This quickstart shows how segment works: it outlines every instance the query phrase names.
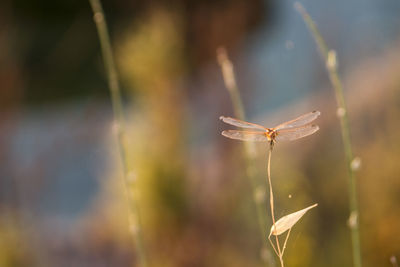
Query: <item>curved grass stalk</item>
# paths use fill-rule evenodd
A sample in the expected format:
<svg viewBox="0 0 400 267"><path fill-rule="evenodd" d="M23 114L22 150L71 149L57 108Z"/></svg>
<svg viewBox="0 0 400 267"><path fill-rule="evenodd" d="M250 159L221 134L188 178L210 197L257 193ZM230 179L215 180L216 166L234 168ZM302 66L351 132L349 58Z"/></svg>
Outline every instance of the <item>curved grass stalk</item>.
<svg viewBox="0 0 400 267"><path fill-rule="evenodd" d="M266 227L267 223L264 215L266 206L264 194L265 190L265 186L258 186L257 183L256 168L255 164L256 160L256 151L253 143L249 142L243 142L244 150L244 155L246 166L246 173L251 183L257 214L260 231L262 237L266 236ZM235 115L239 119L245 121L246 119L245 113L239 90L237 86L232 63L229 59L225 48L222 47L217 50L217 59L222 71L225 86L230 96ZM271 256L267 259L264 259L268 266L274 266L275 264ZM265 248L269 254L269 250L264 246L264 250Z"/></svg>
<svg viewBox="0 0 400 267"><path fill-rule="evenodd" d="M102 6L100 0L89 0L92 9L94 14L94 19L98 33L105 67L108 77L108 81L111 97L114 119L115 129L117 133L117 139L123 170L123 178L129 205L130 213L130 232L133 236L136 246L137 253L141 267L146 267L147 263L142 239L141 224L136 197L134 184L136 179L135 179L133 170L130 169L128 159L128 150L125 129L125 121L123 111L121 92L116 69L106 22ZM130 188L131 185L134 188Z"/></svg>
<svg viewBox="0 0 400 267"><path fill-rule="evenodd" d="M335 91L336 100L338 109L337 110L337 114L340 120L341 130L348 172L348 192L350 201L349 206L350 209L349 224L351 230L351 234L353 257L353 263L355 267L361 267L362 265L360 240L359 227L359 210L358 206L356 182L355 168L352 167L352 163L354 159L351 145L349 121L343 92L343 86L341 81L337 72L337 63L335 51L329 49L325 41L319 31L315 23L305 9L300 3L296 2L295 5L296 10L301 14L315 41L319 50L320 54L325 62L329 77Z"/></svg>
<svg viewBox="0 0 400 267"><path fill-rule="evenodd" d="M276 229L276 222L274 212L274 201L272 185L271 176L271 160L273 147L273 143L271 143L269 147L268 157L267 170L267 175L269 187L270 197L270 210L274 228ZM268 237L271 244L275 252L278 256L280 261L281 267L284 267L283 256L284 249L286 245L287 239L285 240L285 244L282 251L280 247L278 235L275 235L276 247L274 246L272 240L271 242L270 236Z"/></svg>

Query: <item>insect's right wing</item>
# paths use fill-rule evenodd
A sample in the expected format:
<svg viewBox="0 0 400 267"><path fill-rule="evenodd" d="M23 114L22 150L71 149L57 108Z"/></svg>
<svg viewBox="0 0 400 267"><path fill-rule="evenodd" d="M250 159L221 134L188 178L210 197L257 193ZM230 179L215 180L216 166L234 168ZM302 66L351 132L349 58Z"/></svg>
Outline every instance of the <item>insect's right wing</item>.
<svg viewBox="0 0 400 267"><path fill-rule="evenodd" d="M319 130L319 128L317 125L313 125L309 124L311 125L306 125L301 127L278 130L276 135L275 140L279 141L283 140L290 141L298 139L312 134Z"/></svg>
<svg viewBox="0 0 400 267"><path fill-rule="evenodd" d="M244 131L230 130L226 130L222 132L222 135L229 138L234 139L245 141L250 141L267 142L269 141L268 137L267 137L265 132L256 132Z"/></svg>
<svg viewBox="0 0 400 267"><path fill-rule="evenodd" d="M220 119L221 120L226 123L237 127L246 128L257 129L266 130L266 128L260 125L252 123L247 122L240 120L234 118L221 116Z"/></svg>
<svg viewBox="0 0 400 267"><path fill-rule="evenodd" d="M280 130L294 128L302 126L311 122L317 118L321 113L318 111L312 111L290 121L285 122L273 128L276 130Z"/></svg>

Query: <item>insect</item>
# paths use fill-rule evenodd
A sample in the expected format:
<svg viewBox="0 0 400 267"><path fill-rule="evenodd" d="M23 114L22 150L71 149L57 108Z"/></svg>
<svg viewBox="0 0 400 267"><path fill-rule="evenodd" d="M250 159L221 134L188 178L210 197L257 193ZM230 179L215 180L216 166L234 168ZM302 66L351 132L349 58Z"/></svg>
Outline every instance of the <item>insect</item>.
<svg viewBox="0 0 400 267"><path fill-rule="evenodd" d="M229 138L245 141L250 141L269 142L272 147L276 141L286 140L289 141L295 140L312 134L319 130L318 125L309 124L317 118L321 113L318 111L312 111L292 120L283 123L271 128L267 128L260 125L239 120L234 118L221 116L220 119L224 122L231 125L242 128L253 129L254 131L226 130L222 132L222 135Z"/></svg>

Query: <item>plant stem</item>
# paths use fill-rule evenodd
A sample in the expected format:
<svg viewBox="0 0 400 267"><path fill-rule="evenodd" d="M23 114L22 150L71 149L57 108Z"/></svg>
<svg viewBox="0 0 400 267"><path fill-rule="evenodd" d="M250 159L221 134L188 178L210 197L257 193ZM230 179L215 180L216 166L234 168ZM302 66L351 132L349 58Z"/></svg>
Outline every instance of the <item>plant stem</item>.
<svg viewBox="0 0 400 267"><path fill-rule="evenodd" d="M287 242L290 235L291 229L291 227L288 231L288 232L283 245L282 254L283 255L286 248Z"/></svg>
<svg viewBox="0 0 400 267"><path fill-rule="evenodd" d="M256 163L256 153L254 144L249 142L243 142L244 148L244 153L246 165L246 173L251 183L257 214L259 226L262 238L267 235L266 228L265 208L266 204L264 195L265 187L257 184L257 179L255 161ZM238 87L236 82L232 63L229 59L225 48L220 47L217 51L217 58L221 68L225 85L230 96L234 111L236 117L241 120L246 120L245 112ZM269 260L264 262L270 266L274 266L273 258L269 256ZM265 246L264 249L268 249Z"/></svg>
<svg viewBox="0 0 400 267"><path fill-rule="evenodd" d="M350 130L348 116L343 91L343 86L341 81L337 72L337 66L336 55L334 51L329 49L326 43L313 20L300 3L296 2L295 7L302 16L308 27L318 47L320 54L325 61L330 80L335 91L336 100L338 109L337 110L337 114L340 120L341 130L348 172L349 182L348 180L349 205L350 210L349 225L351 230L351 234L353 257L353 263L355 267L362 267L361 253L359 229L359 213L357 196L356 179L355 173L351 165L353 159L353 155L350 136Z"/></svg>
<svg viewBox="0 0 400 267"><path fill-rule="evenodd" d="M269 187L270 197L270 207L273 224L274 229L276 229L274 210L274 201L272 185L271 176L271 171L270 173L271 167L271 160L273 147L272 144L269 147L268 157L267 174ZM275 235L276 242L278 254L278 256L280 260L281 267L284 267L283 256L280 247L278 235Z"/></svg>
<svg viewBox="0 0 400 267"><path fill-rule="evenodd" d="M139 215L136 194L134 194L136 179L128 161L128 151L127 140L125 130L125 121L123 111L121 92L110 40L106 21L100 0L89 0L92 9L94 14L94 19L98 33L105 67L108 77L108 82L111 95L115 129L117 134L117 140L123 169L122 173L130 210L130 231L134 239L139 260L141 267L146 267L147 263L142 238L140 217ZM130 188L131 185L134 188Z"/></svg>

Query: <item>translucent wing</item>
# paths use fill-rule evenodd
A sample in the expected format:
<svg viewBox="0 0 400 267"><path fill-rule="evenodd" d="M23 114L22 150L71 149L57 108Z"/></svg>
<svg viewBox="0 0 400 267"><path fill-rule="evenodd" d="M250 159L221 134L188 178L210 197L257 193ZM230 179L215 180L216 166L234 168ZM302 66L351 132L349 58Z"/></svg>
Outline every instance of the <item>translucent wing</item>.
<svg viewBox="0 0 400 267"><path fill-rule="evenodd" d="M309 123L316 119L321 113L318 111L312 111L297 118L287 122L285 122L273 128L273 129L277 130L281 130L286 129L299 127Z"/></svg>
<svg viewBox="0 0 400 267"><path fill-rule="evenodd" d="M244 128L259 129L266 130L266 128L260 125L243 121L229 117L227 117L221 116L220 119L221 120L226 123L234 126Z"/></svg>
<svg viewBox="0 0 400 267"><path fill-rule="evenodd" d="M227 130L222 132L222 135L229 138L234 139L245 141L249 141L268 142L269 140L267 136L266 137L266 132L257 132L243 131L231 130Z"/></svg>
<svg viewBox="0 0 400 267"><path fill-rule="evenodd" d="M290 141L298 139L312 134L319 130L319 127L316 125L307 125L301 127L293 128L278 130L276 135L275 140L279 141L283 140Z"/></svg>

